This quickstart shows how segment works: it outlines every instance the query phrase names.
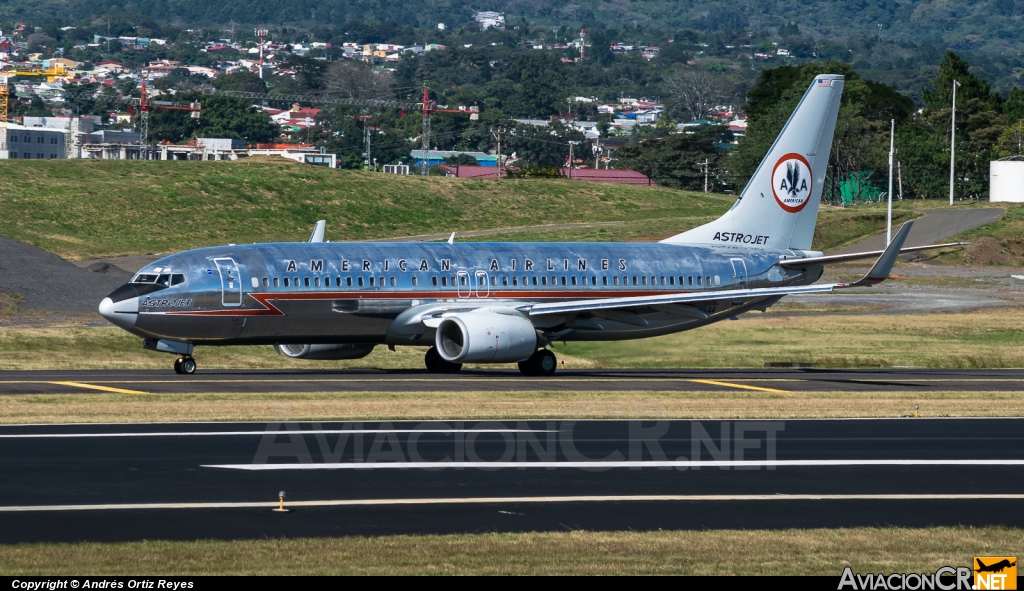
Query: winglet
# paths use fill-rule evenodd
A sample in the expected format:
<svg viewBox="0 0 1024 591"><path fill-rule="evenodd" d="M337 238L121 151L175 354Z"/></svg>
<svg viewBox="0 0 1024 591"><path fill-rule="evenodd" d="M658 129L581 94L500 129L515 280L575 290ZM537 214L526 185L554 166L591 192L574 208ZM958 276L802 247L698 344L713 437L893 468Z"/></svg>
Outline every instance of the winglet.
<svg viewBox="0 0 1024 591"><path fill-rule="evenodd" d="M319 220L316 224L309 238L308 242L313 243L319 243L324 242L325 229L326 225L326 220Z"/></svg>
<svg viewBox="0 0 1024 591"><path fill-rule="evenodd" d="M865 276L852 283L840 283L835 286L841 288L870 286L881 282L888 278L895 263L902 247L908 236L914 221L908 221L901 228Z"/></svg>
<svg viewBox="0 0 1024 591"><path fill-rule="evenodd" d="M447 241L448 244L451 245L454 243L455 235L457 233L453 232L452 233L448 240Z"/></svg>

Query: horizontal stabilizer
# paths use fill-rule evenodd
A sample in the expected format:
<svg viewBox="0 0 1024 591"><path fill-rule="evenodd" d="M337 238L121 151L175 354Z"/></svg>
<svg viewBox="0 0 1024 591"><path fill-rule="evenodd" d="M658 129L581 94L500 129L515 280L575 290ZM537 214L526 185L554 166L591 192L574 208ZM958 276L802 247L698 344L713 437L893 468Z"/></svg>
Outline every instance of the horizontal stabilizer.
<svg viewBox="0 0 1024 591"><path fill-rule="evenodd" d="M878 257L885 251L881 250L856 253L784 260L779 263L780 267L800 269L818 265L833 264ZM971 244L967 242L956 242L912 247L901 248L899 254L924 251L942 248L947 248L963 246Z"/></svg>

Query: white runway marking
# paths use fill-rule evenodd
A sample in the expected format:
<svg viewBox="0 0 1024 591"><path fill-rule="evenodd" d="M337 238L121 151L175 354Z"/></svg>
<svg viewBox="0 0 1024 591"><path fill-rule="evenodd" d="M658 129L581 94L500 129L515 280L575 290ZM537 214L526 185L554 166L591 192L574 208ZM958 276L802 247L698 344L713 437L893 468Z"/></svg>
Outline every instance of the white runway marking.
<svg viewBox="0 0 1024 591"><path fill-rule="evenodd" d="M457 505L480 504L555 503L630 502L687 502L786 501L873 501L970 500L1024 500L1024 494L785 494L751 494L747 495L621 495L453 498L356 499L293 501L286 503L286 508L308 507L386 506L409 505ZM152 503L86 505L0 506L0 513L72 511L132 510L190 509L226 509L257 508L270 509L278 507L277 501L263 502Z"/></svg>
<svg viewBox="0 0 1024 591"><path fill-rule="evenodd" d="M917 459L852 459L848 460L757 460L695 461L691 460L583 461L506 461L454 462L450 461L424 462L325 463L283 464L243 464L203 465L201 467L257 471L294 470L430 469L453 468L509 469L522 468L573 468L596 469L631 468L712 468L716 467L749 468L860 466L1024 466L1024 459L941 459L937 460Z"/></svg>
<svg viewBox="0 0 1024 591"><path fill-rule="evenodd" d="M368 434L391 433L487 433L537 433L558 432L552 430L534 429L456 429L361 429L303 430L225 431L197 432L147 432L125 433L74 433L0 434L0 439L66 438L144 437L193 436L243 436L266 435L305 435L328 434Z"/></svg>

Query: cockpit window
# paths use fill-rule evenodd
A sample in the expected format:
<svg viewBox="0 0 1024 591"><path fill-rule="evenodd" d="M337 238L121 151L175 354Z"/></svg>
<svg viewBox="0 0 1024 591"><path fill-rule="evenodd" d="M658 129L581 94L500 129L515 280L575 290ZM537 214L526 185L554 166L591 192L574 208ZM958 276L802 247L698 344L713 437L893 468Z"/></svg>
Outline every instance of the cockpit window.
<svg viewBox="0 0 1024 591"><path fill-rule="evenodd" d="M161 286L168 287L170 280L170 274L162 274L157 278L156 284Z"/></svg>
<svg viewBox="0 0 1024 591"><path fill-rule="evenodd" d="M145 284L150 283L156 283L159 275L153 274L138 274L131 283Z"/></svg>
<svg viewBox="0 0 1024 591"><path fill-rule="evenodd" d="M171 285L174 286L181 284L185 282L185 278L184 274L171 274Z"/></svg>

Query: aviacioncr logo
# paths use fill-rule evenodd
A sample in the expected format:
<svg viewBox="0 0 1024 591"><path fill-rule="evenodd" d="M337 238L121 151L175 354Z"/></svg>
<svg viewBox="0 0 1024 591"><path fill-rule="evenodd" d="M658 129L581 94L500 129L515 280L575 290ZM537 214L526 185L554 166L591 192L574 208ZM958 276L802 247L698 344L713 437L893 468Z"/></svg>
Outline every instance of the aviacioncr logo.
<svg viewBox="0 0 1024 591"><path fill-rule="evenodd" d="M796 213L802 210L806 205L812 192L813 178L809 163L801 154L791 153L781 157L773 169L772 178L772 191L775 198L782 209L791 213Z"/></svg>

